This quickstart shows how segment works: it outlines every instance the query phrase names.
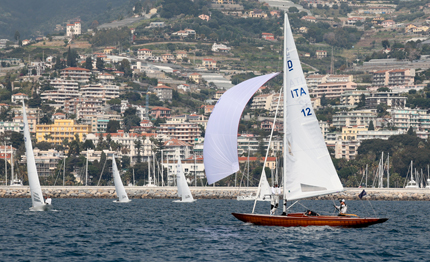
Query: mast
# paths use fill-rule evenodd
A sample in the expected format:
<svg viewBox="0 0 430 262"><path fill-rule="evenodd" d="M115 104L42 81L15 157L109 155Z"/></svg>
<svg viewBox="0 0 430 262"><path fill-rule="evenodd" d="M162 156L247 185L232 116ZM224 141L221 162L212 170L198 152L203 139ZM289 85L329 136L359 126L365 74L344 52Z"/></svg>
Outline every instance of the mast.
<svg viewBox="0 0 430 262"><path fill-rule="evenodd" d="M390 188L390 170L389 172L390 165L389 158L389 154L388 152L387 165L387 188Z"/></svg>
<svg viewBox="0 0 430 262"><path fill-rule="evenodd" d="M365 173L366 177L365 187L367 188L367 183L368 169L368 164L366 164L366 169Z"/></svg>
<svg viewBox="0 0 430 262"><path fill-rule="evenodd" d="M383 181L384 167L384 163L383 159L384 155L384 151L383 153L382 151L381 156L380 168L379 173L379 188L383 188Z"/></svg>
<svg viewBox="0 0 430 262"><path fill-rule="evenodd" d="M7 187L7 147L5 142L5 184Z"/></svg>
<svg viewBox="0 0 430 262"><path fill-rule="evenodd" d="M64 159L63 162L64 160L63 167L63 186L65 186L65 169L66 159L64 155Z"/></svg>
<svg viewBox="0 0 430 262"><path fill-rule="evenodd" d="M163 178L164 174L164 170L163 155L163 150L161 150L161 178L162 182L161 186L164 186L164 176Z"/></svg>
<svg viewBox="0 0 430 262"><path fill-rule="evenodd" d="M133 170L133 186L135 186L135 178L134 167Z"/></svg>
<svg viewBox="0 0 430 262"><path fill-rule="evenodd" d="M88 182L87 184L88 180L88 150L87 148L86 157L86 176L85 185L88 186Z"/></svg>
<svg viewBox="0 0 430 262"><path fill-rule="evenodd" d="M11 175L12 181L10 182L14 183L16 179L14 174L14 170L13 155L13 149L11 145Z"/></svg>
<svg viewBox="0 0 430 262"><path fill-rule="evenodd" d="M283 109L283 114L284 118L283 125L283 162L283 199L284 203L283 206L283 214L286 214L287 202L286 194L287 192L286 185L286 181L287 181L285 177L287 165L287 159L286 159L288 151L287 140L287 120L286 122L287 116L287 109L286 105L287 97L287 74L286 76L287 68L287 62L286 58L287 48L287 37L286 39L287 31L288 17L286 11L284 14L284 37L283 60L283 87L284 91L283 102L284 102Z"/></svg>
<svg viewBox="0 0 430 262"><path fill-rule="evenodd" d="M250 154L250 140L248 140L248 154L247 159L248 157L247 162L247 187L249 187L249 178L250 180L249 174L249 170L250 164L249 166Z"/></svg>

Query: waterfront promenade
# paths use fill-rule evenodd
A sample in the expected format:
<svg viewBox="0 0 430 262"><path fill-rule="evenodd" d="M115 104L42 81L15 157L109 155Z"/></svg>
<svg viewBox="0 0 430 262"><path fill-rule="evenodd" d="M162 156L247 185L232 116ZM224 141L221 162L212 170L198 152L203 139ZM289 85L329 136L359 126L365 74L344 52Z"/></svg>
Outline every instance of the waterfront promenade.
<svg viewBox="0 0 430 262"><path fill-rule="evenodd" d="M42 186L43 195L55 198L116 198L115 189L113 186ZM430 189L393 189L365 188L367 194L365 199L374 200L417 200L426 201L430 200ZM191 192L196 199L235 199L240 195L249 195L256 192L257 188L213 187L196 187L190 186ZM177 198L177 187L162 187L126 186L125 188L130 198L135 199L143 198L148 199L161 199L165 198L170 199ZM28 186L20 186L16 187L6 186L0 186L0 198L30 198L30 190ZM315 197L314 199L337 199L344 198L348 200L360 199L357 197L364 188L346 188L345 191L326 196Z"/></svg>

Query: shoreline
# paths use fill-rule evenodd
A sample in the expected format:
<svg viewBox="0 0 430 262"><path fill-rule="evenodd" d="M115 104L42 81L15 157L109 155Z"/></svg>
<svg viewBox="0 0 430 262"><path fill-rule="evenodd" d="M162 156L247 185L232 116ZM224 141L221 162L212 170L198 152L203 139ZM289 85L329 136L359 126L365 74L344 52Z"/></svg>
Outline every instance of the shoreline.
<svg viewBox="0 0 430 262"><path fill-rule="evenodd" d="M345 188L345 191L327 195L310 198L316 200L327 200L343 198L349 200L359 200L358 196L363 189L367 192L365 199L370 200L410 201L430 201L430 189L424 188L425 189L384 188ZM111 186L42 186L42 191L44 195L53 198L103 198L112 199L116 198L115 187ZM243 188L227 187L192 187L191 185L190 189L195 199L235 199L239 196L247 196L257 191L256 187ZM177 199L177 187L161 187L127 186L125 189L130 199ZM30 198L30 190L29 186L0 186L0 198Z"/></svg>

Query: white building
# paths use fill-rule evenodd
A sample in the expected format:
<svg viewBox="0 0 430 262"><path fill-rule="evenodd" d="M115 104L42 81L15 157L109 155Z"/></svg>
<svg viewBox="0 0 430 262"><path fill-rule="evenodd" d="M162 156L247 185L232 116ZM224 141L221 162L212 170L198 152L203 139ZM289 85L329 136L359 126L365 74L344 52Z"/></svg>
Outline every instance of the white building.
<svg viewBox="0 0 430 262"><path fill-rule="evenodd" d="M81 24L80 22L76 22L72 24L67 24L66 30L66 34L68 37L72 37L74 35L80 35L81 33Z"/></svg>
<svg viewBox="0 0 430 262"><path fill-rule="evenodd" d="M81 91L82 97L95 98L99 99L105 102L112 99L120 97L119 96L119 87L115 85L106 84L102 84L98 83L100 84L93 84L81 86Z"/></svg>

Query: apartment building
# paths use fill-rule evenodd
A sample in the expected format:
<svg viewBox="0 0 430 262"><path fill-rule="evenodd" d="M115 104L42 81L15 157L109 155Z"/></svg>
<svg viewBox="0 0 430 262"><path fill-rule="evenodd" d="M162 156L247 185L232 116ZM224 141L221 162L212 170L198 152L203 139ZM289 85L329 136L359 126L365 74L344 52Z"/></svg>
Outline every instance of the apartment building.
<svg viewBox="0 0 430 262"><path fill-rule="evenodd" d="M186 142L191 144L195 142L195 139L200 137L200 128L198 124L192 123L162 123L157 129L157 133L161 135L163 135L171 139L175 139Z"/></svg>
<svg viewBox="0 0 430 262"><path fill-rule="evenodd" d="M395 109L391 111L392 120L393 126L394 126L401 130L406 131L411 127L416 131L418 130L423 131L430 131L430 116L426 109L419 109L403 108L401 109Z"/></svg>
<svg viewBox="0 0 430 262"><path fill-rule="evenodd" d="M273 127L273 120L263 120L260 125L260 128L266 131L271 132L271 131ZM278 120L275 124L274 131L277 132L283 132L283 122L279 121Z"/></svg>
<svg viewBox="0 0 430 262"><path fill-rule="evenodd" d="M254 110L270 110L270 106L272 102L273 94L263 94L257 96L252 99L251 107L250 108Z"/></svg>
<svg viewBox="0 0 430 262"><path fill-rule="evenodd" d="M400 93L382 92L378 92L376 93L372 93L367 97L365 99L365 103L366 107L372 108L376 108L377 106L381 104L385 104L390 107L393 108L404 108L406 104L407 98L408 97L399 96L401 95Z"/></svg>
<svg viewBox="0 0 430 262"><path fill-rule="evenodd" d="M273 116L276 114L277 111L277 116L279 117L283 117L283 107L284 105L283 100L284 102L283 94L279 95L280 94L274 94L272 98L272 101L270 105L269 113L272 117Z"/></svg>
<svg viewBox="0 0 430 262"><path fill-rule="evenodd" d="M367 131L368 131L368 126L344 126L346 127L342 127L342 131L341 136L342 140L346 141L349 140L353 141L357 140L357 136L360 132Z"/></svg>
<svg viewBox="0 0 430 262"><path fill-rule="evenodd" d="M137 52L138 59L144 60L150 57L152 57L152 51L149 49L143 48L145 49L139 49Z"/></svg>
<svg viewBox="0 0 430 262"><path fill-rule="evenodd" d="M332 75L328 74L324 75L314 74L315 75L310 75L306 77L306 81L307 83L308 89L312 89L317 88L318 84L329 83L350 82L353 82L353 75Z"/></svg>
<svg viewBox="0 0 430 262"><path fill-rule="evenodd" d="M341 128L347 126L363 126L361 125L368 126L371 120L373 123L375 123L377 116L376 110L372 109L367 109L369 110L361 110L347 111L339 112L334 115L333 116L333 125L337 128Z"/></svg>
<svg viewBox="0 0 430 262"><path fill-rule="evenodd" d="M44 177L55 176L55 172L60 161L65 158L64 154L60 150L60 152L54 149L45 150L41 150L37 148L34 148L33 150L36 166L37 172L40 177ZM25 154L21 156L21 161L19 162L23 164L27 162L26 156Z"/></svg>
<svg viewBox="0 0 430 262"><path fill-rule="evenodd" d="M74 114L76 115L76 119L81 119L90 116L95 116L103 113L102 112L103 101L97 98L90 98L84 97L86 98L75 98L65 101L64 105L64 109L66 113L70 114Z"/></svg>
<svg viewBox="0 0 430 262"><path fill-rule="evenodd" d="M349 106L353 106L358 104L361 100L363 95L366 97L370 95L370 92L366 90L354 90L352 91L348 91L341 94L340 98L340 102L342 105Z"/></svg>
<svg viewBox="0 0 430 262"><path fill-rule="evenodd" d="M88 82L90 78L91 74L91 71L87 69L76 67L70 67L61 70L61 78L66 79L70 78L70 80L71 80L79 82Z"/></svg>
<svg viewBox="0 0 430 262"><path fill-rule="evenodd" d="M58 119L54 121L54 124L40 124L36 125L36 136L37 142L45 141L51 143L58 144L62 144L63 140L67 139L70 141L75 139L75 135L77 134L80 141L86 140L83 138L91 132L91 125L86 125L76 124L75 120L68 119L62 120Z"/></svg>
<svg viewBox="0 0 430 262"><path fill-rule="evenodd" d="M82 97L89 98L98 99L104 102L119 97L119 87L115 85L106 84L102 84L98 83L100 84L93 84L81 86L81 93Z"/></svg>
<svg viewBox="0 0 430 262"><path fill-rule="evenodd" d="M28 95L21 93L16 93L11 96L11 101L12 103L21 104L23 100L28 100Z"/></svg>
<svg viewBox="0 0 430 262"><path fill-rule="evenodd" d="M342 158L347 160L351 160L355 159L358 153L358 149L361 143L357 140L353 141L347 140L348 141L341 140L337 140L335 144L335 157L336 159L340 159Z"/></svg>
<svg viewBox="0 0 430 262"><path fill-rule="evenodd" d="M393 69L391 70L380 70L373 73L372 85L375 86L379 87L392 86L414 86L415 69Z"/></svg>
<svg viewBox="0 0 430 262"><path fill-rule="evenodd" d="M154 86L154 91L159 99L165 101L171 101L172 99L172 92L173 94L172 88L164 85L160 85L155 87Z"/></svg>
<svg viewBox="0 0 430 262"><path fill-rule="evenodd" d="M66 29L66 34L68 37L72 37L74 35L80 35L81 33L81 24L80 22L76 22L72 24L67 24Z"/></svg>
<svg viewBox="0 0 430 262"><path fill-rule="evenodd" d="M52 101L56 103L52 104L50 106L60 107L64 106L64 102L70 99L80 97L78 83L77 81L61 79L58 78L50 81L50 85L55 89L53 90L48 90L42 93L41 96L42 100L47 101Z"/></svg>
<svg viewBox="0 0 430 262"><path fill-rule="evenodd" d="M35 128L37 123L37 118L33 116L28 115L27 117L29 130L31 132L35 132ZM16 132L20 132L23 131L24 123L23 116L22 115L18 116L15 116L13 119L15 129L18 124L20 127L20 131L16 131Z"/></svg>
<svg viewBox="0 0 430 262"><path fill-rule="evenodd" d="M319 98L324 96L331 99L334 98L340 98L341 95L346 92L356 90L357 86L357 84L353 82L332 82L330 83L326 82L328 83L323 83L318 85L315 89L310 90L310 94L314 96Z"/></svg>
<svg viewBox="0 0 430 262"><path fill-rule="evenodd" d="M109 133L111 134L103 133L94 133L87 135L87 140L91 140L96 146L99 141L101 135L105 141L109 135L111 140L121 145L120 149L118 149L122 154L124 156L129 156L132 164L136 163L140 155L141 161L148 161L148 158L152 157L153 152L152 149L156 146L152 143L151 138L155 138L157 134L153 133L144 133L140 134L134 133L127 133L119 129L117 133ZM140 148L136 144L139 139L140 141Z"/></svg>
<svg viewBox="0 0 430 262"><path fill-rule="evenodd" d="M371 139L377 139L388 140L391 136L404 134L406 132L403 130L379 130L377 131L373 130L369 130L367 131L360 131L357 135L357 140L361 141Z"/></svg>
<svg viewBox="0 0 430 262"><path fill-rule="evenodd" d="M150 112L151 117L156 118L170 118L171 114L171 109L163 107L155 107L151 109Z"/></svg>

